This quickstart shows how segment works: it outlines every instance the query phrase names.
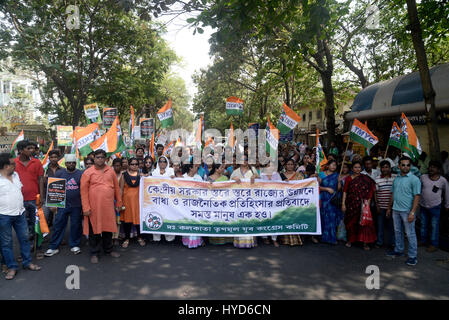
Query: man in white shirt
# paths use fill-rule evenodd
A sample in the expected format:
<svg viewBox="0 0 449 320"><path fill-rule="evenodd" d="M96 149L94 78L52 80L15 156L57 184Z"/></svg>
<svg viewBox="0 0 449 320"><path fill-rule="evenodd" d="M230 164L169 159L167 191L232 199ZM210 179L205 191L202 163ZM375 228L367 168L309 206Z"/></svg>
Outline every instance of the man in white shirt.
<svg viewBox="0 0 449 320"><path fill-rule="evenodd" d="M8 269L6 274L5 279L10 280L14 278L17 272L18 264L14 257L12 231L12 227L15 230L20 246L21 255L23 260L22 264L24 269L35 271L41 270L40 267L31 263L31 255L28 231L28 226L25 215L25 211L23 197L21 190L22 186L19 176L15 171L15 162L9 153L1 153L0 156L0 246L4 260Z"/></svg>
<svg viewBox="0 0 449 320"><path fill-rule="evenodd" d="M373 169L373 162L371 157L369 156L367 156L363 158L364 169L361 173L369 176L374 180L376 180L380 175L380 171L377 169Z"/></svg>

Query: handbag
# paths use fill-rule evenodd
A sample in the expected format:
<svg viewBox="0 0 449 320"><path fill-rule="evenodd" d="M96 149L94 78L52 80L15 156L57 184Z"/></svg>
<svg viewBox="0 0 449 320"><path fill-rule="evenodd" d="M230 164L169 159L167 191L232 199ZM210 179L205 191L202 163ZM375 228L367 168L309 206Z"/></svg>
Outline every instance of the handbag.
<svg viewBox="0 0 449 320"><path fill-rule="evenodd" d="M361 212L360 225L363 226L372 226L373 224L373 220L369 204L368 205L368 200L363 200Z"/></svg>

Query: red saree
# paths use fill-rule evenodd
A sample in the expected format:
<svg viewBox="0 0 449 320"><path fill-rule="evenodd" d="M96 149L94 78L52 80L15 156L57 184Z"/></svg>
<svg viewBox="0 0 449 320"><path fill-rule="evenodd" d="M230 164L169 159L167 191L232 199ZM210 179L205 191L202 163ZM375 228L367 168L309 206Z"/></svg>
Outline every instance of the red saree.
<svg viewBox="0 0 449 320"><path fill-rule="evenodd" d="M377 240L376 230L374 226L361 226L360 222L362 203L362 199L371 199L375 191L375 181L368 176L363 174L362 174L354 178L348 176L345 182L344 192L346 192L346 199L345 203L346 207L346 211L344 215L344 221L347 232L347 241L352 243L358 241L366 243L371 243Z"/></svg>

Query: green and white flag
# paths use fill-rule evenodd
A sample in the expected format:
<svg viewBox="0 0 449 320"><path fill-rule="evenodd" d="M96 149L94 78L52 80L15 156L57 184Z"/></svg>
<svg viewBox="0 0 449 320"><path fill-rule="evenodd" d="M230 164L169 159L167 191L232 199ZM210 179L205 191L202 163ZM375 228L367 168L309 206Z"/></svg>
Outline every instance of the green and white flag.
<svg viewBox="0 0 449 320"><path fill-rule="evenodd" d="M266 151L269 152L270 156L272 157L277 153L279 141L279 130L275 127L272 124L269 118L269 116L267 116L266 137Z"/></svg>
<svg viewBox="0 0 449 320"><path fill-rule="evenodd" d="M350 139L360 144L364 145L367 150L371 149L374 145L378 143L378 138L370 131L366 125L362 124L359 120L355 119L354 120L353 125L352 125L350 133Z"/></svg>
<svg viewBox="0 0 449 320"><path fill-rule="evenodd" d="M158 117L161 122L161 126L162 128L166 128L173 125L174 122L173 117L173 112L172 108L171 97L168 102L156 113Z"/></svg>
<svg viewBox="0 0 449 320"><path fill-rule="evenodd" d="M401 130L395 121L392 126L392 127L389 139L388 144L389 145L393 146L399 149L401 149L401 143L400 139L401 135Z"/></svg>
<svg viewBox="0 0 449 320"><path fill-rule="evenodd" d="M301 120L300 116L298 115L290 108L284 103L283 106L283 111L278 122L277 128L278 128L281 134L287 134L296 127L296 126Z"/></svg>
<svg viewBox="0 0 449 320"><path fill-rule="evenodd" d="M232 96L226 99L226 114L229 115L239 115L239 116L243 115L243 105L244 101L236 97Z"/></svg>
<svg viewBox="0 0 449 320"><path fill-rule="evenodd" d="M15 153L14 152L17 148L17 143L24 140L24 134L23 129L18 136L14 141L11 148L11 155L14 156L15 156Z"/></svg>

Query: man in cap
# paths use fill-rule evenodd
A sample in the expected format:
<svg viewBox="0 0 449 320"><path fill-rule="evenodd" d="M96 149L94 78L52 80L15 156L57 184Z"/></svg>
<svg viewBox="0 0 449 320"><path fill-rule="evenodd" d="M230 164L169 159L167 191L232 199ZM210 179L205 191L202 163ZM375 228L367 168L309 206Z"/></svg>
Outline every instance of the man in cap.
<svg viewBox="0 0 449 320"><path fill-rule="evenodd" d="M53 231L49 247L44 256L51 257L59 252L58 248L62 241L63 240L69 216L70 216L70 235L69 244L73 253L78 254L81 252L80 247L80 242L82 234L82 211L80 190L82 171L76 169L76 154L66 154L65 159L66 169L58 171L55 175L55 178L62 178L66 180L66 201L65 208L58 208Z"/></svg>

